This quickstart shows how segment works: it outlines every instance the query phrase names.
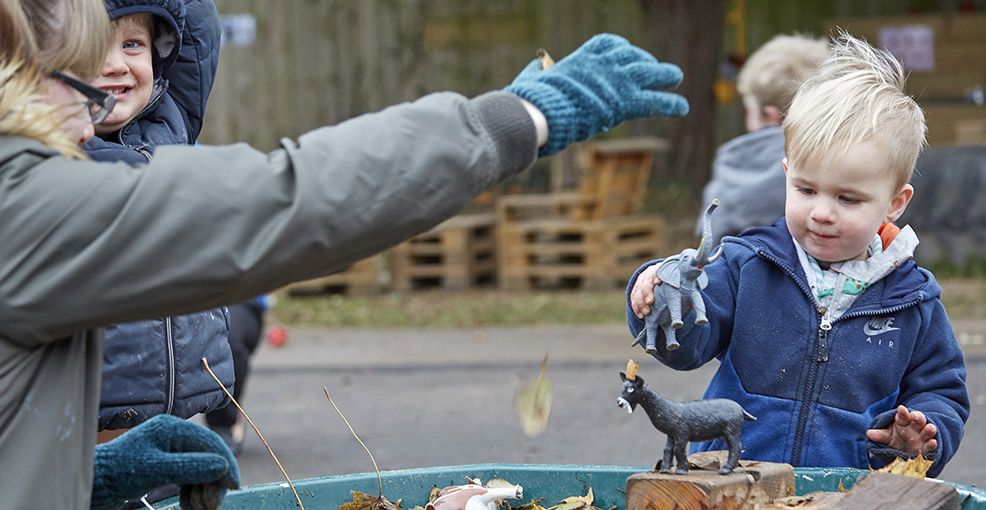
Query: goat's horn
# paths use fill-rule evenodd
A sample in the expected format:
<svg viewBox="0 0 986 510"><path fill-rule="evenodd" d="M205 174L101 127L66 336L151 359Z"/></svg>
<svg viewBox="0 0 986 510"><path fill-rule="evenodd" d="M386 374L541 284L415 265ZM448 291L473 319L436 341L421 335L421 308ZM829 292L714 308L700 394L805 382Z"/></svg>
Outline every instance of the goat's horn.
<svg viewBox="0 0 986 510"><path fill-rule="evenodd" d="M636 379L636 375L638 371L639 363L635 362L629 358L626 370L626 378L632 381Z"/></svg>

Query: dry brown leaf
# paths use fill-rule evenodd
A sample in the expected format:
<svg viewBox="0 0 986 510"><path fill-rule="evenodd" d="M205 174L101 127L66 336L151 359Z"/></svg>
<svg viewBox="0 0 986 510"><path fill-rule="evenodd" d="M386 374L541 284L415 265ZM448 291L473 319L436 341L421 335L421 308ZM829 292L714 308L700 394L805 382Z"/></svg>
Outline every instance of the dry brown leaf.
<svg viewBox="0 0 986 510"><path fill-rule="evenodd" d="M395 503L388 500L383 496L372 496L356 491L351 491L353 495L353 501L342 504L338 506L339 510L403 510L400 505L401 499Z"/></svg>
<svg viewBox="0 0 986 510"><path fill-rule="evenodd" d="M433 485L433 487L430 492L428 500L429 502L433 502L440 494L441 489L438 488L437 485Z"/></svg>
<svg viewBox="0 0 986 510"><path fill-rule="evenodd" d="M513 404L519 418L523 432L529 437L535 437L541 434L546 427L550 414L552 399L551 381L543 375L549 354L545 354L537 380L523 385L516 395Z"/></svg>
<svg viewBox="0 0 986 510"><path fill-rule="evenodd" d="M591 486L585 496L575 497L576 496L566 498L562 500L565 503L583 502L587 506L591 506L593 502L594 498Z"/></svg>
<svg viewBox="0 0 986 510"><path fill-rule="evenodd" d="M884 472L918 478L925 478L928 471L933 463L933 461L925 459L921 454L911 459L896 458L893 462L882 468L875 470L877 472Z"/></svg>
<svg viewBox="0 0 986 510"><path fill-rule="evenodd" d="M485 485L486 488L498 488L513 487L516 485L504 479L500 478L496 478L488 481Z"/></svg>

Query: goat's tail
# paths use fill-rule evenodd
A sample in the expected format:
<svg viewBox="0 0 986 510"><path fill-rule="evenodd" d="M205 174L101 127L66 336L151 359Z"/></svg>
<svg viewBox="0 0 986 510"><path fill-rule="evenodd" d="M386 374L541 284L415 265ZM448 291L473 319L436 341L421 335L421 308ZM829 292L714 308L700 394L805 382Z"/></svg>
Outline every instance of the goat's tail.
<svg viewBox="0 0 986 510"><path fill-rule="evenodd" d="M743 411L743 416L744 420L752 422L757 421L757 417L754 416L748 412L744 410Z"/></svg>

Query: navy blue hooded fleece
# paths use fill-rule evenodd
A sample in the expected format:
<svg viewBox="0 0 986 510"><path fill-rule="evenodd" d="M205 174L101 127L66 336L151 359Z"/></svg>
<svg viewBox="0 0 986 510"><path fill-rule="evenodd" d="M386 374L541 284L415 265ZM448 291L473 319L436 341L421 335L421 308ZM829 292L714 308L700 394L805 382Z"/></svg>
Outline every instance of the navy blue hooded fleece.
<svg viewBox="0 0 986 510"><path fill-rule="evenodd" d="M743 458L809 467L882 467L886 457L871 457L887 450L865 437L867 428L886 428L898 404L923 412L938 429L936 458L928 474L936 477L958 448L970 410L963 355L940 299L941 289L932 275L909 260L865 291L841 317L833 321L825 342L820 342L820 315L783 217L772 226L749 230L739 237L724 237L722 258L705 267L710 282L703 292L709 323L698 327L692 314L676 335L681 347L668 352L659 338L655 358L671 368L690 371L715 358L721 363L705 394L705 398L730 398L759 419L742 427ZM725 449L722 439L692 445L692 452ZM627 316L631 332L636 335L644 325L627 305ZM641 271L656 261L643 265L630 280L627 297Z"/></svg>

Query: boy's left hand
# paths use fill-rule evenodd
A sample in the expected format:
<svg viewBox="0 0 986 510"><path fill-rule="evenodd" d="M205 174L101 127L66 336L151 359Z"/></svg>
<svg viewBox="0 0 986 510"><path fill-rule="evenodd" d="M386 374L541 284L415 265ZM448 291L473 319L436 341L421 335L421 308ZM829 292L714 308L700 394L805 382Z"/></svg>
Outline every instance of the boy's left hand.
<svg viewBox="0 0 986 510"><path fill-rule="evenodd" d="M886 444L892 448L908 453L921 454L935 450L937 446L937 429L935 425L928 422L924 414L919 411L909 411L905 406L899 405L894 420L889 427L882 429L869 429L866 433L870 440Z"/></svg>

